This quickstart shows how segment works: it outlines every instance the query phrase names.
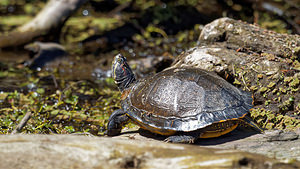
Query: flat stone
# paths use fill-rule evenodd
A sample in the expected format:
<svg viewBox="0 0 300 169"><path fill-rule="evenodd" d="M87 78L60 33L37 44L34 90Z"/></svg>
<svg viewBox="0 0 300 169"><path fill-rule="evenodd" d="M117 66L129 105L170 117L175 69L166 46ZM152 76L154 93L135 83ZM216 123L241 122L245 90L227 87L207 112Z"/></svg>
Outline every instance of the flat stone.
<svg viewBox="0 0 300 169"><path fill-rule="evenodd" d="M196 145L172 144L154 140L139 140L132 137L116 137L112 138L106 137L93 137L73 135L0 135L0 168L11 169L20 168L25 169L54 168L58 169L63 168L89 169L120 168L166 168L164 169L184 168L258 168L262 169L267 168L283 168L287 169L300 167L300 163L296 161L282 162L275 159L256 154L243 152L242 151L230 149L226 150L222 149L206 148Z"/></svg>
<svg viewBox="0 0 300 169"><path fill-rule="evenodd" d="M259 134L249 129L240 128L220 137L215 138L203 139L198 139L195 145L208 148L226 149L231 150L231 149L243 151L248 152L255 153L282 160L296 160L300 161L300 140L299 138L300 130L294 131L269 130L262 134ZM137 128L123 131L121 135L115 137L113 138L128 139L132 139L140 141L147 141L158 140L163 141L165 138L161 136L153 134L144 130L140 131Z"/></svg>

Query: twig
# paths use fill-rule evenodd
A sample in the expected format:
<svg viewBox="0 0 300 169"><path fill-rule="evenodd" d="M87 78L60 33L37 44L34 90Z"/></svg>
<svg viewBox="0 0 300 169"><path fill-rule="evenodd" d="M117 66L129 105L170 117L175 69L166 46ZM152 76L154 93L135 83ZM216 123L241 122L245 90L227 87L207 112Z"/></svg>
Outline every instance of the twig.
<svg viewBox="0 0 300 169"><path fill-rule="evenodd" d="M56 89L57 87L58 89L58 84L56 79L54 75L52 73L51 75L52 79Z"/></svg>
<svg viewBox="0 0 300 169"><path fill-rule="evenodd" d="M245 87L249 92L251 90L248 88L243 75L241 75L243 83L244 83Z"/></svg>
<svg viewBox="0 0 300 169"><path fill-rule="evenodd" d="M30 111L28 112L27 112L21 121L17 126L12 132L11 134L14 134L19 133L26 124L29 119L31 118L32 112Z"/></svg>
<svg viewBox="0 0 300 169"><path fill-rule="evenodd" d="M234 77L235 75L235 69L233 63L232 65L232 69Z"/></svg>

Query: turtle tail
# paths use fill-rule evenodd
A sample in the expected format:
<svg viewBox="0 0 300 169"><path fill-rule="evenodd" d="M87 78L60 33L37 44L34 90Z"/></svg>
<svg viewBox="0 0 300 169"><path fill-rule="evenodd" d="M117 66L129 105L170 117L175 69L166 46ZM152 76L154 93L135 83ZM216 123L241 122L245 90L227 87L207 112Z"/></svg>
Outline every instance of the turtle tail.
<svg viewBox="0 0 300 169"><path fill-rule="evenodd" d="M264 131L260 126L259 128L258 124L257 124L251 119L252 118L246 115L243 119L243 123L244 122L255 129L257 131L261 133L264 133Z"/></svg>

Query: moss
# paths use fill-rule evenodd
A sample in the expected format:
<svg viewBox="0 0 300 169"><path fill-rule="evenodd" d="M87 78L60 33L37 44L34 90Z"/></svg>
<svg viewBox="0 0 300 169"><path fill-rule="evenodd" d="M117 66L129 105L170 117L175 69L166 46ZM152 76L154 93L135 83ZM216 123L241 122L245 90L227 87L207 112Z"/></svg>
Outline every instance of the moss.
<svg viewBox="0 0 300 169"><path fill-rule="evenodd" d="M274 88L276 89L272 90L272 93L275 94L278 92L278 89Z"/></svg>
<svg viewBox="0 0 300 169"><path fill-rule="evenodd" d="M233 84L237 85L241 85L241 82L236 79L235 79L233 83Z"/></svg>
<svg viewBox="0 0 300 169"><path fill-rule="evenodd" d="M276 116L275 120L278 122L282 120L284 117L283 115L279 115L277 116Z"/></svg>
<svg viewBox="0 0 300 169"><path fill-rule="evenodd" d="M277 107L281 108L279 109L284 112L285 111L289 110L292 105L293 107L294 102L294 98L292 97L289 98L289 99L285 101L280 105Z"/></svg>
<svg viewBox="0 0 300 169"><path fill-rule="evenodd" d="M293 77L285 77L284 80L284 82L288 84L290 82L293 80Z"/></svg>
<svg viewBox="0 0 300 169"><path fill-rule="evenodd" d="M252 86L251 85L250 90L255 91L258 89L257 86Z"/></svg>
<svg viewBox="0 0 300 169"><path fill-rule="evenodd" d="M275 87L276 83L272 82L271 82L266 86L271 89Z"/></svg>
<svg viewBox="0 0 300 169"><path fill-rule="evenodd" d="M296 124L296 120L295 119L290 117L286 117L283 121L283 124L287 127L285 128L292 129L296 126L295 122Z"/></svg>
<svg viewBox="0 0 300 169"><path fill-rule="evenodd" d="M287 25L286 24L284 21L277 19L275 19L268 14L267 14L263 15L263 16L259 18L259 25L264 28L269 29L275 30L276 32L283 33L287 33L287 30L285 29Z"/></svg>
<svg viewBox="0 0 300 169"><path fill-rule="evenodd" d="M265 87L261 87L258 91L258 92L263 93L264 93L269 89Z"/></svg>
<svg viewBox="0 0 300 169"><path fill-rule="evenodd" d="M98 33L94 31L96 27L98 31L109 30L117 26L123 24L117 19L113 18L109 18L97 17L89 16L87 17L71 17L66 23L66 24L63 29L63 33L68 35L67 36L66 40L69 42L76 42L81 41L93 35L97 34Z"/></svg>
<svg viewBox="0 0 300 169"><path fill-rule="evenodd" d="M266 100L265 102L265 106L269 105L271 102L271 100Z"/></svg>
<svg viewBox="0 0 300 169"><path fill-rule="evenodd" d="M288 93L286 92L288 91L284 88L283 87L279 87L279 91L284 94Z"/></svg>
<svg viewBox="0 0 300 169"><path fill-rule="evenodd" d="M300 71L300 62L297 60L296 59L293 63L293 69Z"/></svg>
<svg viewBox="0 0 300 169"><path fill-rule="evenodd" d="M265 128L271 130L269 129L273 129L275 125L273 124L275 123L267 123L265 127Z"/></svg>
<svg viewBox="0 0 300 169"><path fill-rule="evenodd" d="M300 123L300 120L284 115L278 114L277 116L274 112L264 109L266 108L254 108L256 109L251 109L250 113L252 118L262 127L264 127L267 129L275 129L273 128L282 129L297 129Z"/></svg>
<svg viewBox="0 0 300 169"><path fill-rule="evenodd" d="M32 16L22 15L18 15L20 16L0 16L1 24L5 25L9 27L13 27L23 25L25 23L26 23L32 19Z"/></svg>
<svg viewBox="0 0 300 169"><path fill-rule="evenodd" d="M0 93L0 100L5 100L8 95L8 93Z"/></svg>
<svg viewBox="0 0 300 169"><path fill-rule="evenodd" d="M274 112L269 112L265 115L267 115L268 119L270 119L270 121L274 121L275 117L276 116L272 113Z"/></svg>
<svg viewBox="0 0 300 169"><path fill-rule="evenodd" d="M299 79L296 77L294 78L293 79L289 84L290 87L295 88L299 86Z"/></svg>

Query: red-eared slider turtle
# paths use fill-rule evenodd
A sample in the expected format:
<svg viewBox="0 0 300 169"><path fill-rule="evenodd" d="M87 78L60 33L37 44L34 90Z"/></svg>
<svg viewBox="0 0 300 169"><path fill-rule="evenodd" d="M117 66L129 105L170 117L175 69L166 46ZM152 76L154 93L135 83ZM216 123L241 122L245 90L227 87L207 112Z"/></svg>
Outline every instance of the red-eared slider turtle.
<svg viewBox="0 0 300 169"><path fill-rule="evenodd" d="M131 119L144 129L163 135L170 136L166 138L166 142L187 143L193 143L198 137L202 138L217 137L233 130L237 127L240 120L244 120L260 130L246 115L252 107L252 100L251 95L235 87L214 73L199 69L191 68L175 68L166 70L144 79L136 80L134 75L125 58L119 53L115 58L112 65L113 77L121 92L122 92L121 101L122 108L113 112L110 117L107 128L107 135L111 136L118 135L121 131L122 126L127 120Z"/></svg>

